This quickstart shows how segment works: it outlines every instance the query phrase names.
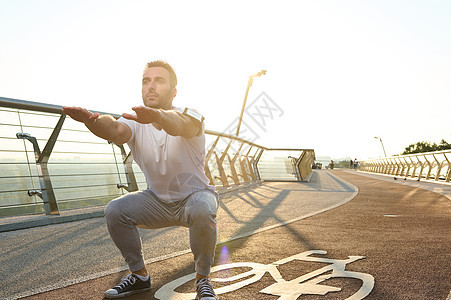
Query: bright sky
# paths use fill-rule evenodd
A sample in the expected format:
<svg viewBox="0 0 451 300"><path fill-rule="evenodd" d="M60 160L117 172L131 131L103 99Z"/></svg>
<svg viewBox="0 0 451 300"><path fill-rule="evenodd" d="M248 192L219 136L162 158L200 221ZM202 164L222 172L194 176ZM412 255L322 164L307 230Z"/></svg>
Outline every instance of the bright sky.
<svg viewBox="0 0 451 300"><path fill-rule="evenodd" d="M381 143L373 137L381 137L388 155L400 153L410 144L419 141L439 142L442 138L451 143L451 0L297 1L192 1L34 0L0 0L0 96L61 105L83 106L90 109L116 113L129 112L131 107L141 104L141 76L145 62L157 59L167 60L177 72L179 83L174 105L196 108L205 116L207 129L223 131L239 116L249 76L266 69L267 75L255 79L248 96L248 105L257 99L256 105L263 102L258 96L263 92L278 106L278 112L257 124L246 114L244 120L257 135L256 143L271 147L314 148L317 156L329 156L335 159L346 157L365 159L383 156Z"/></svg>

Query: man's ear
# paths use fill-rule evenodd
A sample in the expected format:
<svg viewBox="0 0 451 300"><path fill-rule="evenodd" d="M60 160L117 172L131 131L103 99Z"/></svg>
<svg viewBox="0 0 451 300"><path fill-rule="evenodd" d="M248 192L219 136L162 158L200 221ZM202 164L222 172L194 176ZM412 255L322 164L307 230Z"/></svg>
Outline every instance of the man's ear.
<svg viewBox="0 0 451 300"><path fill-rule="evenodd" d="M172 91L172 98L174 98L177 94L177 89L174 87Z"/></svg>

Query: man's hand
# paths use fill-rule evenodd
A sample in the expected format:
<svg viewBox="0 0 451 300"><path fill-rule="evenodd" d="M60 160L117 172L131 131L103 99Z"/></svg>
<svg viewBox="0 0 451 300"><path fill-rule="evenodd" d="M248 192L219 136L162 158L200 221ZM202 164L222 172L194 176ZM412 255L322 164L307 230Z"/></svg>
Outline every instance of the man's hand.
<svg viewBox="0 0 451 300"><path fill-rule="evenodd" d="M66 107L64 105L62 109L64 113L68 115L73 119L77 121L81 122L85 124L91 124L95 122L95 120L99 118L100 114L98 113L93 113L84 108L78 107Z"/></svg>
<svg viewBox="0 0 451 300"><path fill-rule="evenodd" d="M106 140L111 141L119 145L128 142L132 135L132 131L128 126L122 123L116 121L115 118L110 115L101 115L98 113L93 113L88 110L84 108L76 107L63 107L63 112L68 115L73 119L80 122L84 123L87 128L93 133L97 136Z"/></svg>
<svg viewBox="0 0 451 300"><path fill-rule="evenodd" d="M138 122L138 123L147 124L155 122L160 122L163 117L162 112L158 109L156 109L144 106L138 106L132 108L136 113L136 115L135 115L124 113L122 115L124 118Z"/></svg>

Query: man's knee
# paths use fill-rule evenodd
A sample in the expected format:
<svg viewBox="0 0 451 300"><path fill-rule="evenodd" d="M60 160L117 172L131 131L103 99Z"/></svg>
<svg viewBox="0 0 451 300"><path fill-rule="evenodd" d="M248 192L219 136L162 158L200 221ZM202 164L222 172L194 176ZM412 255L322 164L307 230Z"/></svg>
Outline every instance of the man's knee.
<svg viewBox="0 0 451 300"><path fill-rule="evenodd" d="M113 220L118 220L120 217L122 213L120 202L118 199L117 199L110 201L106 207L105 206L104 215L107 222Z"/></svg>
<svg viewBox="0 0 451 300"><path fill-rule="evenodd" d="M195 202L194 206L192 207L190 211L192 220L215 220L217 208L216 199L212 197L199 197Z"/></svg>
<svg viewBox="0 0 451 300"><path fill-rule="evenodd" d="M204 202L198 202L194 207L192 213L192 217L195 218L207 218L211 217L215 218L216 217L216 213L212 210L208 204Z"/></svg>

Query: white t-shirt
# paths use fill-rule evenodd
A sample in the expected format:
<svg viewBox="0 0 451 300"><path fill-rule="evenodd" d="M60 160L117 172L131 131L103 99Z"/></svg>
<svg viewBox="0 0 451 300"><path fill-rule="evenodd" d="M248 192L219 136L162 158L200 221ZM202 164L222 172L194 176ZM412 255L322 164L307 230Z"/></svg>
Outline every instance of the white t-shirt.
<svg viewBox="0 0 451 300"><path fill-rule="evenodd" d="M129 126L132 132L132 136L127 143L131 150L133 158L144 174L146 179L147 187L161 199L169 202L182 200L197 190L201 190L208 189L215 192L215 186L209 185L209 181L204 172L205 150L205 142L204 125L202 122L202 131L200 135L190 138L169 135L163 129L159 130L151 124L142 124L122 117L117 120ZM173 107L173 109L183 113L183 108Z"/></svg>

